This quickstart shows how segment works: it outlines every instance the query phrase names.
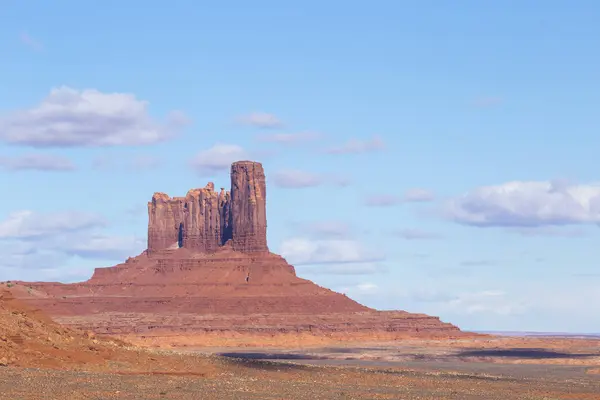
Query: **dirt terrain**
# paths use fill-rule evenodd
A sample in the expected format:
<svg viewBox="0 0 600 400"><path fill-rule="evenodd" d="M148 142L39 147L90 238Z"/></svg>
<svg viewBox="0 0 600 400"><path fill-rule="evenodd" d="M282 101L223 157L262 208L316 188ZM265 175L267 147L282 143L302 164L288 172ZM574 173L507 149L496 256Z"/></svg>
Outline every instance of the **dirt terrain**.
<svg viewBox="0 0 600 400"><path fill-rule="evenodd" d="M101 371L118 371L125 370L133 372L189 371L200 374L209 374L216 370L213 364L205 358L191 357L183 357L177 354L159 355L139 349L118 339L97 337L91 332L84 332L64 327L56 323L38 310L32 308L15 299L10 292L0 289L0 367L62 368Z"/></svg>
<svg viewBox="0 0 600 400"><path fill-rule="evenodd" d="M9 292L1 291L0 304L0 399L301 399L595 399L600 399L600 380L590 373L600 368L598 341L553 341L543 339L515 341L494 338L446 341L409 340L370 347L355 344L332 348L272 349L266 355L264 346L258 355L250 349L231 351L225 357L135 348L118 340L103 338L60 326L41 313L15 300ZM485 363L477 359L480 355L448 355L445 362L443 355L450 351L459 352L490 349L526 348L533 346L547 346L546 360L559 359L564 364L579 363L579 367L551 364L550 369L540 370L540 364L524 364L513 370L494 369L490 360L508 355L502 353L488 354ZM517 354L511 361L527 360L527 354ZM260 358L281 359L278 363L260 360ZM219 349L203 349L204 352L219 353Z"/></svg>
<svg viewBox="0 0 600 400"><path fill-rule="evenodd" d="M221 372L210 376L198 376L188 372L183 374L131 373L124 371L116 373L10 368L3 369L0 384L0 398L13 399L232 399L420 399L443 400L447 399L464 400L474 399L521 400L576 399L598 400L600 396L600 385L599 381L566 375L560 379L555 376L528 378L508 376L481 371L477 372L431 371L415 368L376 368L308 366L293 364L281 364L257 361L215 360Z"/></svg>
<svg viewBox="0 0 600 400"><path fill-rule="evenodd" d="M390 342L372 341L368 342L340 343L334 346L270 347L241 348L221 347L204 347L186 351L204 354L223 354L255 359L316 360L368 361L391 365L395 363L414 362L481 362L485 363L588 366L600 366L600 339L527 338L513 337L496 337L490 336L439 340L431 339L411 338Z"/></svg>

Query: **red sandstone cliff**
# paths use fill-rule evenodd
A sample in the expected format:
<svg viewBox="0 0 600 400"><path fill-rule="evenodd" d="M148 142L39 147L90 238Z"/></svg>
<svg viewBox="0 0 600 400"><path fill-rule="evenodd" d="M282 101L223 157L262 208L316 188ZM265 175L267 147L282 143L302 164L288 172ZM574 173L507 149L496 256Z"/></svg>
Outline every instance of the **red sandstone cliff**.
<svg viewBox="0 0 600 400"><path fill-rule="evenodd" d="M231 193L221 189L220 193L216 193L212 182L207 184L204 189L191 189L185 197L170 197L163 193L155 193L148 205L149 222L148 227L148 250L150 254L161 249L181 247L200 252L213 252L231 240L234 249L241 252L268 252L266 237L266 190L264 170L260 163L248 161L241 161L231 164Z"/></svg>
<svg viewBox="0 0 600 400"><path fill-rule="evenodd" d="M264 171L261 163L249 162L237 162L232 165L231 172L231 204L233 248L237 251L244 252L268 252L266 237L267 222L266 217L266 188Z"/></svg>
<svg viewBox="0 0 600 400"><path fill-rule="evenodd" d="M61 323L103 334L120 335L128 339L168 341L177 344L227 344L231 335L237 337L236 345L260 336L272 342L277 335L317 338L387 340L408 335L456 336L462 334L458 328L435 317L404 312L380 312L364 306L343 295L321 287L310 281L297 277L294 268L281 257L269 252L266 240L266 194L265 175L261 163L240 160L231 166L231 192L215 192L212 182L202 189L192 189L183 197L171 198L163 193L155 193L148 205L148 250L114 267L96 269L90 281L73 284L19 282L16 296L46 312Z"/></svg>

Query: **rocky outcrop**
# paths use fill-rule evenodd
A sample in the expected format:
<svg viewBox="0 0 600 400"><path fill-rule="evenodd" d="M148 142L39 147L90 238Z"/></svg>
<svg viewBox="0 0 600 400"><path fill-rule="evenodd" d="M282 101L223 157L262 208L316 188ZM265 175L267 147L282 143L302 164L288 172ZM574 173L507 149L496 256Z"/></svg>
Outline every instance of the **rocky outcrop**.
<svg viewBox="0 0 600 400"><path fill-rule="evenodd" d="M214 183L210 182L202 189L192 189L183 197L170 198L166 193L155 193L148 205L148 253L152 254L163 249L183 247L198 252L213 252L230 241L234 249L241 252L268 252L266 237L266 190L264 169L260 163L248 161L241 161L231 164L231 193L222 188L219 194L214 191Z"/></svg>
<svg viewBox="0 0 600 400"><path fill-rule="evenodd" d="M231 193L223 189L217 194L212 183L201 189L190 190L185 197L171 198L163 193L155 193L149 205L148 250L114 267L96 269L90 281L72 284L18 282L23 300L43 310L62 323L101 334L119 335L127 338L184 344L196 346L209 343L227 345L233 334L237 344L251 337L272 343L276 335L302 337L303 341L323 338L388 340L408 335L445 337L464 335L457 327L430 316L405 312L382 312L364 306L344 295L319 286L296 275L295 269L280 256L269 252L266 240L266 187L262 164L242 160L231 166Z"/></svg>
<svg viewBox="0 0 600 400"><path fill-rule="evenodd" d="M268 252L266 237L267 222L266 217L266 191L265 176L262 164L246 161L233 163L231 170L231 213L233 246L234 250L242 252Z"/></svg>
<svg viewBox="0 0 600 400"><path fill-rule="evenodd" d="M293 267L280 256L270 253L244 253L236 251L230 246L224 246L212 253L194 253L185 248L159 250L151 257L144 253L114 267L96 269L90 280L76 284L15 282L15 288L27 288L19 293L24 301L42 310L64 325L94 332L101 335L114 335L135 343L152 346L164 345L187 346L270 345L292 341L303 343L356 340L373 341L388 341L410 336L445 338L465 336L458 328L435 317L402 311L382 312L364 306L344 295L319 286L312 282L298 277Z"/></svg>

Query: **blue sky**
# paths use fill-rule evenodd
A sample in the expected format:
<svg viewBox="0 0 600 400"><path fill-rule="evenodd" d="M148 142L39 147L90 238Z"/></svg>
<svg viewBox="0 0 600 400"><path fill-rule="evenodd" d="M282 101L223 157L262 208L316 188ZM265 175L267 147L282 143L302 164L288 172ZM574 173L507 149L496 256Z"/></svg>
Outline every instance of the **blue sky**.
<svg viewBox="0 0 600 400"><path fill-rule="evenodd" d="M170 2L108 1L97 3L59 0L47 3L9 0L3 4L0 32L0 181L4 190L0 202L0 279L34 279L71 281L87 279L94 267L112 265L143 250L146 238L146 203L156 190L179 196L210 181L227 188L229 162L248 158L262 162L268 175L268 245L297 266L298 275L345 293L370 306L435 314L466 329L600 332L600 279L599 260L600 182L597 165L600 64L600 5L591 1L547 1L461 2L337 1Z"/></svg>

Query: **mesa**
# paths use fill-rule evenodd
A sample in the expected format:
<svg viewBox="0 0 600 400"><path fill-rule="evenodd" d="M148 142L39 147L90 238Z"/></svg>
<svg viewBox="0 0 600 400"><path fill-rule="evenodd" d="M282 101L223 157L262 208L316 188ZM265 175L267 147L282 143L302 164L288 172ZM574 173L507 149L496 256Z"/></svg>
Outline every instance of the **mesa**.
<svg viewBox="0 0 600 400"><path fill-rule="evenodd" d="M231 165L231 189L216 191L213 183L191 190L183 197L171 197L164 193L154 193L148 205L148 245L145 251L113 267L97 268L90 279L84 282L67 284L52 282L16 282L12 294L26 304L42 311L65 326L123 339L135 344L153 347L168 347L304 345L351 341L390 341L409 337L440 338L473 336L433 316L402 311L379 311L360 304L352 299L297 276L295 268L282 257L269 251L267 242L266 183L263 165L252 161L238 161Z"/></svg>

